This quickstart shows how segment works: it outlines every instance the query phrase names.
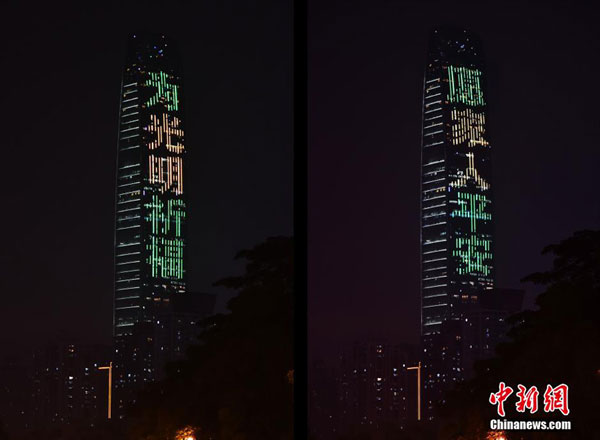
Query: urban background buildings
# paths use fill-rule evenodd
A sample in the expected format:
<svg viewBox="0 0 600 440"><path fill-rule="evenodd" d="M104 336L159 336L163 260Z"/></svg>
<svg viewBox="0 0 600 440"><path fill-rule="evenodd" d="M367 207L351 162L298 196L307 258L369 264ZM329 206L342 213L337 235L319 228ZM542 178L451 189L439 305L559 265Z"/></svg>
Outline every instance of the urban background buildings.
<svg viewBox="0 0 600 440"><path fill-rule="evenodd" d="M0 404L0 416L7 432L14 432L60 426L65 424L82 423L92 426L107 417L108 399L107 373L98 368L107 365L112 358L112 347L103 345L75 343L71 341L57 341L35 350L28 359L4 359L0 364L0 387L3 398Z"/></svg>
<svg viewBox="0 0 600 440"><path fill-rule="evenodd" d="M495 287L494 234L495 230L492 193L491 144L487 121L486 71L481 40L473 33L460 28L440 27L430 33L423 86L420 207L421 227L420 255L421 269L421 347L381 342L356 342L351 350L341 353L336 366L315 360L310 372L310 416L312 433L316 438L333 439L362 433L374 438L384 438L394 431L405 429L419 419L433 421L446 393L456 384L472 376L475 362L493 357L495 348L506 336L508 329L506 318L522 310L524 290ZM416 367L420 367L422 399L418 397ZM419 404L423 415L416 411Z"/></svg>
<svg viewBox="0 0 600 440"><path fill-rule="evenodd" d="M234 256L271 236L292 235L291 45L290 2L270 1L252 5L240 3L147 4L133 1L126 4L9 4L3 9L8 23L1 29L9 48L1 78L10 86L6 98L13 106L2 106L2 117L11 134L5 139L7 163L27 163L20 171L10 166L5 177L20 182L6 197L5 204L21 214L2 216L2 225L9 234L0 256L4 297L1 364L5 375L0 382L14 411L29 412L35 372L33 355L55 344L74 345L76 352L96 343L112 351L115 274L115 221L118 136L120 132L121 84L126 63L131 61L127 51L128 35L140 29L170 35L183 60L176 75L188 79L178 101L185 99L185 126L184 191L186 195L182 237L161 233L159 239L184 241L185 298L174 298L150 314L155 322L143 331L153 339L151 348L147 339L125 345L144 348L135 359L152 357L152 379L160 379L165 361L183 356L186 343L198 329L190 324L212 310L225 313L234 290L212 283L243 272L244 265ZM0 421L10 430L21 423L0 408ZM119 360L112 354L106 359L99 355L99 366L114 361L115 385L118 379ZM81 381L81 376L59 369L58 382ZM108 371L100 370L98 379L103 381L100 393L106 392ZM132 319L125 309L118 311L117 319ZM53 394L53 386L46 386L36 395ZM101 415L106 418L106 402L101 402ZM59 362L46 362L55 373ZM159 254L156 258L169 261L172 255ZM121 219L130 227L136 218ZM74 396L79 382L72 382ZM147 162L140 171L150 171Z"/></svg>
<svg viewBox="0 0 600 440"><path fill-rule="evenodd" d="M333 439L351 436L382 434L391 429L403 429L417 417L417 373L406 369L415 365L419 356L418 346L406 344L393 344L381 339L367 339L362 341L357 341L340 352L335 365L329 365L322 360L314 361L309 370L310 379L309 396L309 416L311 432L316 438Z"/></svg>
<svg viewBox="0 0 600 440"><path fill-rule="evenodd" d="M111 406L111 416L123 418L144 384L163 379L166 363L184 359L187 347L196 342L200 329L198 322L214 313L216 295L188 291L186 287L186 203L184 195L184 132L180 60L175 44L162 34L135 34L130 37L122 81L119 117L117 173L115 189L114 306L113 312L114 346L81 343L68 340L48 343L24 359L6 359L0 366L3 372L0 382L5 398L0 405L0 415L7 431L16 432L72 424L93 425L107 418L107 408ZM110 401L108 393L109 373L113 392ZM110 373L99 368L111 368Z"/></svg>

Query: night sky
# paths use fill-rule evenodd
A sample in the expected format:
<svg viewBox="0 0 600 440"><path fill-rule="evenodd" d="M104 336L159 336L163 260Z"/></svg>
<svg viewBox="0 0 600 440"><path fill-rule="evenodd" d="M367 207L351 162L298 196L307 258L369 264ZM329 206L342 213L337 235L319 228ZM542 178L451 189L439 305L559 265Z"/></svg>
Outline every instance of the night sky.
<svg viewBox="0 0 600 440"><path fill-rule="evenodd" d="M0 247L1 277L0 341L4 353L23 353L55 337L74 338L79 341L110 343L112 331L114 189L120 85L128 34L141 30L167 33L179 43L184 66L186 128L189 253L188 280L191 291L222 292L210 286L215 280L238 273L242 268L232 260L237 251L256 245L270 235L292 234L292 147L291 8L289 2L274 0L260 1L209 0L200 2L127 2L128 6L65 7L56 3L20 2L21 6L4 7L1 104L3 191L1 225L4 239ZM219 295L218 306L222 310L227 295Z"/></svg>
<svg viewBox="0 0 600 440"><path fill-rule="evenodd" d="M539 255L542 248L585 228L600 228L598 167L600 158L600 89L596 86L599 69L600 34L594 12L579 5L555 7L547 2L535 4L434 2L363 1L311 2L309 9L309 111L308 214L309 358L330 358L353 339L384 336L391 342L418 342L420 329L419 254L419 196L422 87L428 32L439 23L467 27L482 36L487 66L489 129L493 151L493 177L497 287L526 288L529 308L540 288L519 282L526 274L549 267L551 259Z"/></svg>

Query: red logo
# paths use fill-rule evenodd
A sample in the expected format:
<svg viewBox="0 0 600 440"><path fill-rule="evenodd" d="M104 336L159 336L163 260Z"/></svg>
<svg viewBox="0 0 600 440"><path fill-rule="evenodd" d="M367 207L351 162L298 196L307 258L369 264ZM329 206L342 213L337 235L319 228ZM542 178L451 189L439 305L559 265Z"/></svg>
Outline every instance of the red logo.
<svg viewBox="0 0 600 440"><path fill-rule="evenodd" d="M518 384L519 391L515 395L520 399L516 404L516 408L518 412L525 412L525 409L529 409L531 414L537 412L538 408L538 399L539 393L536 386L532 386L528 391L524 385Z"/></svg>
<svg viewBox="0 0 600 440"><path fill-rule="evenodd" d="M498 393L492 393L489 398L489 402L492 404L498 405L497 411L499 416L503 417L505 416L504 407L504 401L513 393L513 389L510 387L506 387L504 382L500 382L499 389Z"/></svg>
<svg viewBox="0 0 600 440"><path fill-rule="evenodd" d="M568 406L568 387L565 383L554 387L547 385L544 395L544 412L550 412L559 411L565 416L570 413ZM516 403L516 410L522 414L528 410L532 415L538 411L538 404L539 392L536 386L528 388L522 384L518 384L518 391L515 396L519 399ZM497 412L499 416L505 417L504 402L512 395L513 390L510 386L506 386L505 382L499 382L499 392L490 394L489 401L492 405L497 405Z"/></svg>
<svg viewBox="0 0 600 440"><path fill-rule="evenodd" d="M564 416L568 415L570 411L568 407L568 385L562 384L553 388L548 384L544 396L544 412L552 412L558 409Z"/></svg>

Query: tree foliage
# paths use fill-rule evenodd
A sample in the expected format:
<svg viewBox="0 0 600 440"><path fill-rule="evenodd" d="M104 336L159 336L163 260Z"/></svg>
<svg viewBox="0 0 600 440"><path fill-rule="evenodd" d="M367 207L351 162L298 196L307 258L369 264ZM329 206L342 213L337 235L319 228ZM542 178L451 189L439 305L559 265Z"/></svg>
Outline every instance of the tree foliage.
<svg viewBox="0 0 600 440"><path fill-rule="evenodd" d="M110 421L104 420L92 426L87 422L80 422L69 424L64 424L33 429L27 432L5 437L0 436L0 440L8 439L13 440L37 440L41 439L48 440L79 440L83 439L88 440L125 440L125 436L123 427L123 423L115 419Z"/></svg>
<svg viewBox="0 0 600 440"><path fill-rule="evenodd" d="M239 291L239 294L228 302L230 313L216 315L201 322L200 344L189 348L187 360L168 365L166 379L151 386L140 395L140 404L134 409L131 437L137 440L169 439L175 431L185 426L198 427L198 438L224 440L287 439L292 437L292 387L288 373L293 369L293 347L292 338L293 320L292 299L293 277L293 242L291 238L277 237L269 239L252 249L241 251L235 258L247 260L245 274L224 279L215 284Z"/></svg>
<svg viewBox="0 0 600 440"><path fill-rule="evenodd" d="M557 244L546 247L542 253L551 253L555 256L553 267L545 272L532 274L523 280L545 285L546 289L536 300L539 309L522 312L510 318L513 328L509 334L509 342L498 345L495 358L477 363L475 378L463 383L448 395L448 404L440 410L446 421L439 437L446 439L480 439L489 429L489 419L499 419L495 407L488 403L490 393L497 392L500 380L514 388L514 393L505 405L506 420L571 420L572 431L506 432L507 439L541 439L600 438L600 424L598 424L600 383L600 231L582 231ZM548 383L554 386L562 383L568 384L570 414L565 417L560 412L545 413L543 407L543 394ZM515 412L517 384L528 387L536 385L540 393L540 409L534 414Z"/></svg>

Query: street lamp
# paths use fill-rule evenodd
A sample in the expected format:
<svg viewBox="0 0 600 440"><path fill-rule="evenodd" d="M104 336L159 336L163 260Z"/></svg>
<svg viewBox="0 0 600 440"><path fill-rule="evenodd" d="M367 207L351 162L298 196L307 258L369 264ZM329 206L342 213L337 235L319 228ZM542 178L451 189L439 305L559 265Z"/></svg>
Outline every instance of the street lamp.
<svg viewBox="0 0 600 440"><path fill-rule="evenodd" d="M100 370L108 370L108 419L111 419L112 394L112 361L110 361L108 366L100 367L97 368Z"/></svg>
<svg viewBox="0 0 600 440"><path fill-rule="evenodd" d="M421 419L421 362L419 362L417 366L412 367L408 367L405 369L410 370L417 370L417 420L420 421Z"/></svg>

